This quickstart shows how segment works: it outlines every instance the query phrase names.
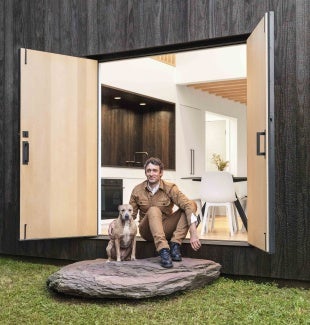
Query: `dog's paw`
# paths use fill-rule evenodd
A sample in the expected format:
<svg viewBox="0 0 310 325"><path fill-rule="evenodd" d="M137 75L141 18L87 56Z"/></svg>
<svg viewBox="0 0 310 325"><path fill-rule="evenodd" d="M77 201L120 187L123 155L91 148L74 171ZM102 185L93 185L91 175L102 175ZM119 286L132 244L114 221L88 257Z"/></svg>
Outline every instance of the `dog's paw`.
<svg viewBox="0 0 310 325"><path fill-rule="evenodd" d="M136 259L136 258L132 256L131 259L131 261L135 261Z"/></svg>

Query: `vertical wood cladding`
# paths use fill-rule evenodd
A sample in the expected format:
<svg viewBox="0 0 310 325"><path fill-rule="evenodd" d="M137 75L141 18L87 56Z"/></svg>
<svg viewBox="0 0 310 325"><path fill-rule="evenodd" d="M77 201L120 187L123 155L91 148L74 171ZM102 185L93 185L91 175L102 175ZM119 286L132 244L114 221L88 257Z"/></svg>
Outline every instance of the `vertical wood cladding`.
<svg viewBox="0 0 310 325"><path fill-rule="evenodd" d="M140 147L142 143L142 115L135 112L135 110L125 109L121 107L111 109L108 105L102 105L102 120L101 124L102 128L102 136L101 140L102 156L101 160L103 165L108 166L126 166L126 161L134 161L134 152L142 151Z"/></svg>
<svg viewBox="0 0 310 325"><path fill-rule="evenodd" d="M252 247L204 246L200 252L193 253L185 243L184 252L188 255L214 259L223 265L225 273L251 275L292 279L309 280L310 258L310 217L309 204L310 154L309 61L309 22L310 2L306 0L253 0L249 1L237 0L157 0L113 0L32 0L0 0L0 252L7 254L26 255L73 259L104 257L103 243L99 240L72 239L25 242L18 242L19 216L19 85L19 48L23 47L69 55L86 56L151 48L250 33L266 11L271 10L275 11L275 107L276 203L276 251L274 255L268 255ZM139 245L140 257L153 253L145 243L145 250Z"/></svg>
<svg viewBox="0 0 310 325"><path fill-rule="evenodd" d="M175 169L175 104L151 97L144 96L140 94L129 92L124 90L105 86L101 86L102 105L101 110L101 160L102 166L143 167L146 159L152 156L160 157L163 162L166 169Z"/></svg>
<svg viewBox="0 0 310 325"><path fill-rule="evenodd" d="M5 74L5 68L4 61L5 53L3 43L4 45L4 32L5 28L4 11L5 6L3 1L0 1L0 45L1 43L0 50L0 241L3 236L3 232L4 234L3 226L5 222L4 217L5 208L7 205L5 198L4 190L5 190L4 183L5 185L5 159L4 148L5 144L3 138L6 130L5 130L4 126L5 112L4 108L5 104L5 91L4 86L5 82L4 78Z"/></svg>
<svg viewBox="0 0 310 325"><path fill-rule="evenodd" d="M170 110L165 110L164 107L160 110L156 110L149 109L145 111L120 107L112 108L107 105L102 105L102 116L101 120L102 130L101 146L102 154L101 160L103 166L129 166L142 167L146 156L141 157L141 153L138 157L134 157L136 152L147 152L149 157L160 157L167 169L175 169L175 112ZM135 161L137 159L142 163L134 166L133 163L126 164L126 161Z"/></svg>
<svg viewBox="0 0 310 325"><path fill-rule="evenodd" d="M143 114L143 148L148 148L151 150L148 151L149 157L160 157L166 169L175 169L175 111L170 109L165 109L163 106L163 109L159 111L155 110L149 110L147 113Z"/></svg>

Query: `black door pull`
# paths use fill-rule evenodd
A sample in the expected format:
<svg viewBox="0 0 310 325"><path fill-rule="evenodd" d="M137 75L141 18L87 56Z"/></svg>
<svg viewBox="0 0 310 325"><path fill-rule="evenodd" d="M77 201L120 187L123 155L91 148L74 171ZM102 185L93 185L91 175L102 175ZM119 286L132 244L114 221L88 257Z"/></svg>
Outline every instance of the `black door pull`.
<svg viewBox="0 0 310 325"><path fill-rule="evenodd" d="M24 165L28 165L29 161L29 142L27 141L23 141L22 144L22 162Z"/></svg>
<svg viewBox="0 0 310 325"><path fill-rule="evenodd" d="M262 131L264 132L257 132L256 135L256 147L257 155L260 156L265 156L266 154L266 131ZM261 151L260 144L261 143L260 138L262 136L264 136L264 151Z"/></svg>

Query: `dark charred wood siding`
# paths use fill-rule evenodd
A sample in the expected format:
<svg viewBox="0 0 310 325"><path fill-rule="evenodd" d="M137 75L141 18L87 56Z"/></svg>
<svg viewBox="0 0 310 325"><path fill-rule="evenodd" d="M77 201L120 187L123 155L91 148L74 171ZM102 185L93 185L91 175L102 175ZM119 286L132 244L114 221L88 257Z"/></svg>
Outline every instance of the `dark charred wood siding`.
<svg viewBox="0 0 310 325"><path fill-rule="evenodd" d="M184 253L189 256L212 259L221 263L224 273L306 280L310 280L310 213L309 209L310 151L310 110L309 106L310 70L309 22L310 2L306 0L253 0L249 1L237 0L127 0L33 0L0 0L0 253L7 254L37 256L52 258L81 259L105 256L106 241L85 239L46 240L27 242L18 242L19 217L19 48L23 47L75 56L110 55L117 57L121 53L145 49L151 53L151 49L170 45L177 46L189 42L214 40L223 37L227 38L250 33L266 11L275 11L275 101L276 211L276 243L275 254L268 255L252 247L205 246L197 253L193 253L187 244L183 245ZM152 244L138 242L138 257L154 254Z"/></svg>

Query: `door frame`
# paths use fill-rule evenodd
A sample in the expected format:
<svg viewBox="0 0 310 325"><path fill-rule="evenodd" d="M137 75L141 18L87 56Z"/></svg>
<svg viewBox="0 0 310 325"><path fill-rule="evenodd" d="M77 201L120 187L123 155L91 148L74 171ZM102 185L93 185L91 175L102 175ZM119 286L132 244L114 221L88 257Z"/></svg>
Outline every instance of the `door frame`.
<svg viewBox="0 0 310 325"><path fill-rule="evenodd" d="M250 33L247 34L235 35L227 37L185 43L173 45L160 46L160 47L135 50L105 54L87 56L84 58L88 58L99 61L98 63L123 59L127 59L164 54L181 52L186 51L220 47L241 44L245 43ZM270 157L270 163L268 166L268 173L269 185L268 190L270 198L269 203L269 211L274 220L274 206L275 202L274 197L275 184L274 179L275 175L274 154L274 125L272 122L273 128L269 129L273 135L268 138L269 144L268 148ZM98 183L101 176L99 172L101 164L99 158L98 159ZM101 94L98 90L98 108L100 107L101 99ZM98 158L100 155L100 141L98 141ZM273 94L267 99L270 103L273 99ZM100 189L98 192L98 202L100 202ZM274 231L274 225L270 227L270 231ZM98 216L100 211L100 206L97 205L98 209ZM98 116L98 123L100 123L100 116ZM98 113L100 113L100 109L98 109ZM98 219L98 227L99 225L99 217ZM98 88L100 86L98 81ZM271 82L271 81L271 76L269 76ZM100 127L98 127L99 131Z"/></svg>
<svg viewBox="0 0 310 325"><path fill-rule="evenodd" d="M275 32L274 25L274 12L267 12L265 16L267 20L268 30L270 34L269 36L273 34L273 42L270 43L271 47L267 46L268 50L269 67L272 69L268 69L268 92L269 90L268 99L268 116L269 114L268 123L268 164L267 168L268 172L268 195L269 205L268 203L269 210L268 212L271 219L269 222L269 235L274 238L270 242L269 252L274 254L275 250L275 115L274 92L274 37Z"/></svg>
<svg viewBox="0 0 310 325"><path fill-rule="evenodd" d="M246 42L251 33L245 33L247 34L232 35L232 36L209 39L162 46L110 53L93 55L87 56L87 58L94 59L100 63L121 60L160 55L187 51L191 51L242 44L246 44ZM270 243L269 253L273 253L275 248L274 238L275 230L275 158L274 137L275 133L274 126L274 94L272 91L268 98L269 114L269 118L268 155L268 164L267 168L268 174L268 187L267 189L269 206L268 204L269 220L269 233L272 239ZM268 76L269 86L274 87L274 77L269 73ZM274 35L274 28L273 24L270 24L270 19L267 19L270 30L270 33ZM267 12L264 16L272 17L273 19L274 12ZM269 63L274 67L274 56L272 55ZM272 49L268 48L269 53L275 49ZM98 202L100 202L99 195L98 193ZM99 213L98 211L98 224L99 222ZM259 19L257 23L258 24L261 19ZM100 163L98 168L100 168L101 163Z"/></svg>

